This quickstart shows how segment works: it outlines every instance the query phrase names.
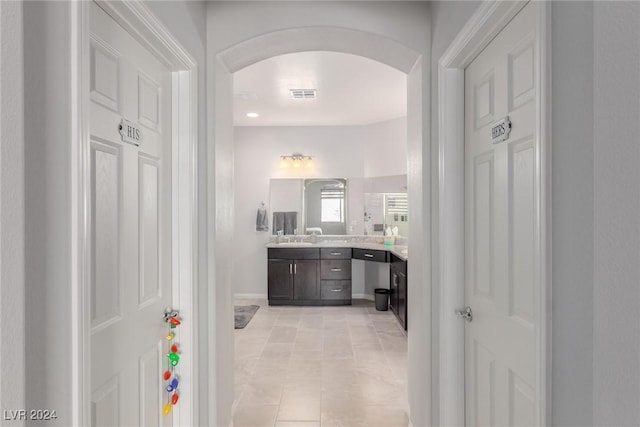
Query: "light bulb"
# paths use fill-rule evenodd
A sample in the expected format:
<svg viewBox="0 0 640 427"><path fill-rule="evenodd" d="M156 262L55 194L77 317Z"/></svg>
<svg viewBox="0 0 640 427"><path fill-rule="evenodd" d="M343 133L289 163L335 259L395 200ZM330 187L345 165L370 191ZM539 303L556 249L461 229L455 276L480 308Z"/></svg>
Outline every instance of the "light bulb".
<svg viewBox="0 0 640 427"><path fill-rule="evenodd" d="M299 159L295 159L294 162L294 166L295 168L299 168L300 166L301 161Z"/></svg>
<svg viewBox="0 0 640 427"><path fill-rule="evenodd" d="M306 163L306 167L308 168L312 168L313 166L313 161L311 157L308 157Z"/></svg>
<svg viewBox="0 0 640 427"><path fill-rule="evenodd" d="M286 157L282 157L281 163L281 167L284 168L288 168L289 165L287 160Z"/></svg>

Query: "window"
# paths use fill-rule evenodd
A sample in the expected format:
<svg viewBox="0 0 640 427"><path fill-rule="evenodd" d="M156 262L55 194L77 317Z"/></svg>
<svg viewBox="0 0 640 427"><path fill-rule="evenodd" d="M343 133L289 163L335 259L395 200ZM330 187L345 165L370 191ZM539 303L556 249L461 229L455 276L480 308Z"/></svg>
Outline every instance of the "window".
<svg viewBox="0 0 640 427"><path fill-rule="evenodd" d="M343 185L339 186L333 186L323 187L321 190L321 222L344 222L344 208L345 190Z"/></svg>

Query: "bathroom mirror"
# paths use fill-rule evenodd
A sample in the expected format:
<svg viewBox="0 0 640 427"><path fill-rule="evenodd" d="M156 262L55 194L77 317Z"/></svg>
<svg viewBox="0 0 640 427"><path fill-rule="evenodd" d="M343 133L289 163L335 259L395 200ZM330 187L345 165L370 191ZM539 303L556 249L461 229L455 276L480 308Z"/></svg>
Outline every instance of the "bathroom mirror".
<svg viewBox="0 0 640 427"><path fill-rule="evenodd" d="M389 228L393 230L396 226L398 235L408 237L408 212L407 179L407 175L395 175L390 176L366 178L363 187L364 223L363 226L363 234L370 235L383 235L385 229Z"/></svg>
<svg viewBox="0 0 640 427"><path fill-rule="evenodd" d="M393 230L391 231L400 236L408 236L408 198L406 192L396 193L364 193L364 235L383 235L386 228Z"/></svg>
<svg viewBox="0 0 640 427"><path fill-rule="evenodd" d="M332 235L343 235L347 234L347 180L339 178L313 178L315 179L304 179L303 209L304 215L304 233L321 235L325 234Z"/></svg>
<svg viewBox="0 0 640 427"><path fill-rule="evenodd" d="M407 194L407 175L394 175L394 176L338 178L274 178L270 180L269 215L270 231L275 235L280 228L288 234L307 234L314 231L322 231L323 235L344 235L383 234L374 230L379 229L387 224L392 227L397 226L400 234L406 236L408 232L408 218L397 212L392 212L394 208L386 208L391 216L385 215L385 203L384 194ZM284 222L273 224L275 212L289 213L288 230L284 229ZM365 206L375 208L378 202L380 215L374 217L373 212L370 220L365 214ZM322 199L326 208L324 222L322 215ZM305 184L312 184L309 191L305 192ZM339 188L330 187L344 184L344 192ZM321 189L326 186L323 199ZM398 220L394 222L395 214L398 214ZM364 226L370 226L370 233ZM369 199L365 201L365 194ZM387 200L391 201L390 195Z"/></svg>
<svg viewBox="0 0 640 427"><path fill-rule="evenodd" d="M270 186L270 216L269 220L272 224L272 234L276 234L280 229L285 234L302 234L343 235L347 234L347 222L349 207L348 203L347 180L343 178L315 178L311 179L271 179Z"/></svg>

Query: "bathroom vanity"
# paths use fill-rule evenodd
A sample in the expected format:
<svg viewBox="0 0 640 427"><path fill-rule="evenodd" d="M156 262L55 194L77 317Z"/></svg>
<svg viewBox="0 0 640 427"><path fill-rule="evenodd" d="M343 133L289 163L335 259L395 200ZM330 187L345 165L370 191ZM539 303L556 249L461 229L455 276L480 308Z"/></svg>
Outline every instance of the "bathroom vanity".
<svg viewBox="0 0 640 427"><path fill-rule="evenodd" d="M386 247L381 244L369 243L347 242L338 246L331 243L301 244L289 243L283 244L271 243L267 245L268 255L268 295L269 305L350 305L352 301L351 262L353 258L367 262L390 263L389 287L391 291L390 300L390 308L394 313L402 326L406 331L407 297L407 253L405 247Z"/></svg>

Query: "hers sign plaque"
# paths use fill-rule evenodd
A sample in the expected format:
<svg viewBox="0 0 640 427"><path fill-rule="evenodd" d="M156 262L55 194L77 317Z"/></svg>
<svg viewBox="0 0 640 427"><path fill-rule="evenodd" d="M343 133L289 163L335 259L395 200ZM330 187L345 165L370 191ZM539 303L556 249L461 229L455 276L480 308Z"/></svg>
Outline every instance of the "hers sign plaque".
<svg viewBox="0 0 640 427"><path fill-rule="evenodd" d="M491 128L491 140L493 144L495 144L503 141L508 140L511 129L511 123L508 116L504 118L493 124Z"/></svg>

